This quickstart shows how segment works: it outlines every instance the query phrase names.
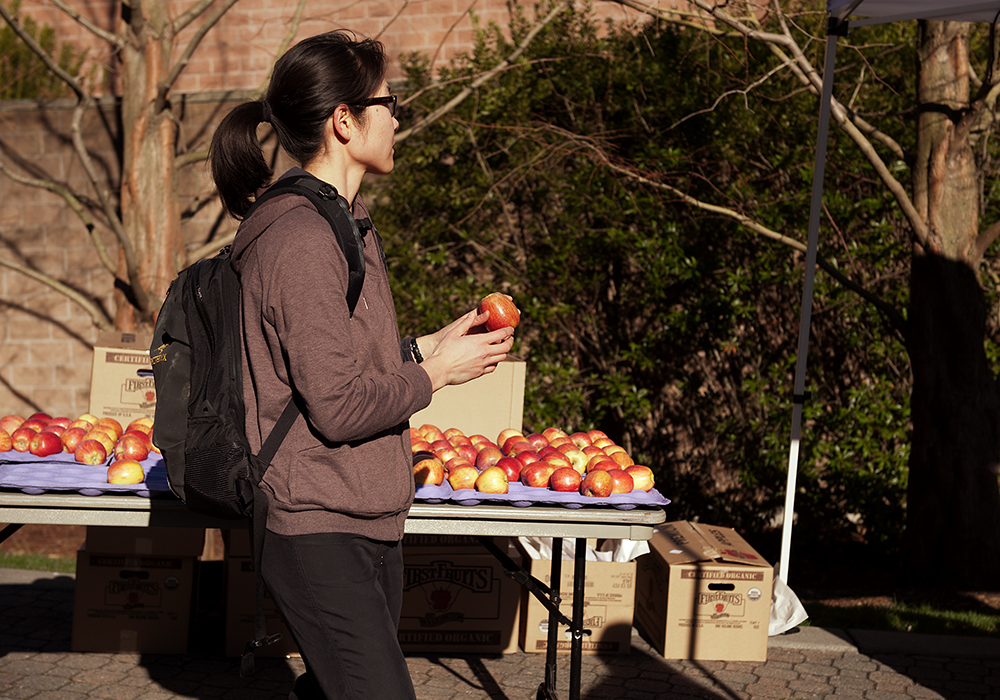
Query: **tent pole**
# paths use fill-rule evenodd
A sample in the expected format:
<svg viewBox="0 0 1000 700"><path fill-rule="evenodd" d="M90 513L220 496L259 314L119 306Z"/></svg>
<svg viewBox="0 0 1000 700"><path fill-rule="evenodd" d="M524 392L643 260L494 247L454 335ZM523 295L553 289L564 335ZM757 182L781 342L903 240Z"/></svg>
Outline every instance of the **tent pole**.
<svg viewBox="0 0 1000 700"><path fill-rule="evenodd" d="M794 505L803 405L807 397L805 390L805 380L811 318L813 292L822 202L836 53L838 36L846 34L847 22L831 19L829 23L821 101L808 236L805 275L801 310L800 331L793 400L793 412L786 492L782 530L779 577L787 585L788 577L791 535L794 517Z"/></svg>

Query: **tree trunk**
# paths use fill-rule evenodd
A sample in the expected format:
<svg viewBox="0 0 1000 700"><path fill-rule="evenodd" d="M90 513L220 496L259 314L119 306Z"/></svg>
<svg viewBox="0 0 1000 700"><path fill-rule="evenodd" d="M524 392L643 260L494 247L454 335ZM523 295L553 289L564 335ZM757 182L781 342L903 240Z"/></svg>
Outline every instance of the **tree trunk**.
<svg viewBox="0 0 1000 700"><path fill-rule="evenodd" d="M124 18L122 29L126 37L126 47L121 53L121 74L123 138L123 164L121 198L123 225L137 257L139 280L133 280L134 305L119 292L115 326L121 330L134 330L136 326L150 323L159 303L150 305L140 296L147 294L159 302L183 260L183 241L175 159L177 134L169 103L158 96L159 84L169 72L171 65L171 51L174 39L166 0L144 0L132 4L132 13Z"/></svg>
<svg viewBox="0 0 1000 700"><path fill-rule="evenodd" d="M978 277L979 260L974 247L979 225L979 191L975 153L959 124L969 106L968 23L928 22L921 24L918 52L918 101L919 107L917 160L914 166L914 202L931 231L925 245L915 247L911 268L908 350L913 374L911 413L913 425L907 503L908 562L912 573L961 587L995 582L1000 574L1000 497L996 470L1000 457L1000 394L985 352L986 302Z"/></svg>

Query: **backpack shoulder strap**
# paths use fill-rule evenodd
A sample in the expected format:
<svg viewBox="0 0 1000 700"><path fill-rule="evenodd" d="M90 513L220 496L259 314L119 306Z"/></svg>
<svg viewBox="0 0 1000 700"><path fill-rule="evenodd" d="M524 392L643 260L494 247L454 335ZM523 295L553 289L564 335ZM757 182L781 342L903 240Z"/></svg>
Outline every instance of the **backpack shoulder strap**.
<svg viewBox="0 0 1000 700"><path fill-rule="evenodd" d="M360 298L365 275L364 245L358 224L346 199L340 195L334 187L310 175L303 175L285 178L278 181L258 197L248 211L244 219L248 217L263 203L274 197L285 194L297 194L308 198L329 223L348 263L349 271L347 298L349 310L352 316Z"/></svg>

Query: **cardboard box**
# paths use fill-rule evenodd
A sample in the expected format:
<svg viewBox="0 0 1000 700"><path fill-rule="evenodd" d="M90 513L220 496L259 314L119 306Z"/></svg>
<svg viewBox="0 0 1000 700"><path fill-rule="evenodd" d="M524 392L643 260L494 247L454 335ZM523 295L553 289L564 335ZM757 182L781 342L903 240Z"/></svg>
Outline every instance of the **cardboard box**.
<svg viewBox="0 0 1000 700"><path fill-rule="evenodd" d="M101 332L94 348L89 409L90 413L99 417L113 417L124 425L138 417L154 417L155 403L155 391L149 356L151 338L129 333ZM140 371L149 373L140 375Z"/></svg>
<svg viewBox="0 0 1000 700"><path fill-rule="evenodd" d="M205 542L205 528L148 527L86 526L86 550L92 553L105 553L135 556L190 556L197 557L203 553Z"/></svg>
<svg viewBox="0 0 1000 700"><path fill-rule="evenodd" d="M248 556L232 556L227 554L225 558L225 656L235 657L242 655L246 642L254 638L256 619L256 582L252 559ZM256 655L260 657L284 657L298 654L298 650L287 627L277 610L274 602L265 589L264 609L268 635L279 633L283 636L278 642L256 650Z"/></svg>
<svg viewBox="0 0 1000 700"><path fill-rule="evenodd" d="M431 404L411 417L409 425L416 427L426 424L432 424L443 430L452 427L460 429L467 435L482 434L494 441L505 428L522 429L524 393L526 366L523 361L508 360L498 364L495 371L467 383L455 386L447 386L434 393Z"/></svg>
<svg viewBox="0 0 1000 700"><path fill-rule="evenodd" d="M443 652L464 652L474 654L512 653L517 652L520 586L507 576L500 562L490 554L459 554L445 549L436 553L409 554L404 550L404 584L402 610L398 636L402 649L406 652L438 653Z"/></svg>
<svg viewBox="0 0 1000 700"><path fill-rule="evenodd" d="M582 654L629 655L631 648L631 636L635 589L636 561L620 562L587 561L585 571L584 615L583 628L592 632L582 640ZM541 602L525 588L523 592L520 643L525 653L545 653L548 648L548 624L549 612ZM559 611L568 618L572 618L574 593L574 561L562 560L559 589L561 601ZM529 573L547 586L551 585L551 559L532 559L524 554L524 562ZM570 653L572 640L568 626L561 624L557 653Z"/></svg>
<svg viewBox="0 0 1000 700"><path fill-rule="evenodd" d="M187 653L193 599L195 558L191 556L128 556L123 554L93 553L83 547L78 552L75 586L71 646L73 652L102 652Z"/></svg>
<svg viewBox="0 0 1000 700"><path fill-rule="evenodd" d="M650 543L651 552L638 559L635 624L640 633L667 659L766 661L773 569L734 529L683 521L658 526Z"/></svg>

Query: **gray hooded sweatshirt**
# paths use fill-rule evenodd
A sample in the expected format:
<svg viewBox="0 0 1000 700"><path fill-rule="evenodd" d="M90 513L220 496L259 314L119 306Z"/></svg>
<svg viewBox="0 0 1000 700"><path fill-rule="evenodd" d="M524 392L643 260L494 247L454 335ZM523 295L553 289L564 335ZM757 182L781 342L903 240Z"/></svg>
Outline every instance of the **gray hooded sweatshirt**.
<svg viewBox="0 0 1000 700"><path fill-rule="evenodd" d="M247 409L246 430L252 449L258 450L288 402L293 386L304 414L296 421L264 476L263 486L269 497L268 529L283 535L346 532L386 541L399 540L414 493L408 425L410 415L431 403L432 384L421 366L401 359L398 326L387 274L372 231L365 236L366 273L363 290L352 318L346 300L348 265L327 222L307 198L288 194L269 201L241 224L233 245L233 266L241 278L244 334L244 392ZM360 197L354 203L355 218L368 217ZM294 168L281 177L305 173Z"/></svg>

